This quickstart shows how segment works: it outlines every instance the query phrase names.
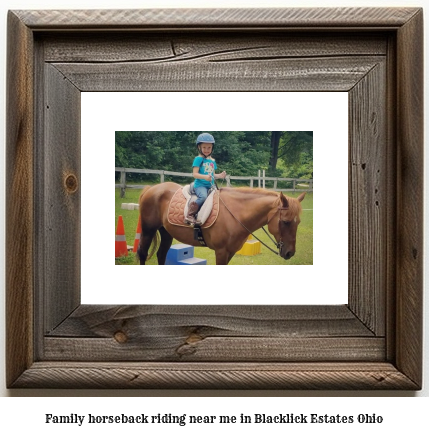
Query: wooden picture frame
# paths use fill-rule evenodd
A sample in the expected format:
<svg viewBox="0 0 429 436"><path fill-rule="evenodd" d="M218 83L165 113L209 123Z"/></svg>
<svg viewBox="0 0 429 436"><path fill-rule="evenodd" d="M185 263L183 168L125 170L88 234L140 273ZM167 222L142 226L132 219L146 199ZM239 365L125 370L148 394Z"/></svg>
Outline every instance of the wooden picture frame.
<svg viewBox="0 0 429 436"><path fill-rule="evenodd" d="M8 19L7 90L7 179L6 249L7 387L13 388L314 389L386 389L419 390L422 385L423 150L423 11L418 8L300 8L296 9L251 9L55 11L9 11ZM80 93L86 91L345 91L349 93L349 303L343 306L85 306L80 303ZM321 291L329 290L329 282L321 284Z"/></svg>

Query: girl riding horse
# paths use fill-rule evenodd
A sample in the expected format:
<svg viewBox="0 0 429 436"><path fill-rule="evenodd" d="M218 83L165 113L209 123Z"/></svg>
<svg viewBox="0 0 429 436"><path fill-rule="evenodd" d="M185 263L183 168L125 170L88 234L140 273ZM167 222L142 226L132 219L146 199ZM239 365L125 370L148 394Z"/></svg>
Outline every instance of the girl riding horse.
<svg viewBox="0 0 429 436"><path fill-rule="evenodd" d="M215 142L214 137L208 133L203 133L198 136L196 142L199 155L193 160L193 176L195 180L194 185L194 191L197 196L196 201L191 202L188 209L188 213L185 219L190 224L196 224L196 215L207 198L209 192L213 188L215 179L225 178L226 172L224 171L220 174L214 174L217 169L216 161L211 157Z"/></svg>

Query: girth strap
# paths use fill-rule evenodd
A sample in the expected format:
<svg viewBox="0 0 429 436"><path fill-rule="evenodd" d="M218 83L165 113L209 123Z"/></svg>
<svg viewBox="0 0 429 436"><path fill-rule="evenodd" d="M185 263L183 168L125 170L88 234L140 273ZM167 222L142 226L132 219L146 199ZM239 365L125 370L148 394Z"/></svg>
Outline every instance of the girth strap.
<svg viewBox="0 0 429 436"><path fill-rule="evenodd" d="M198 240L201 246L207 247L207 245L204 239L201 227L197 224L194 224L194 240Z"/></svg>

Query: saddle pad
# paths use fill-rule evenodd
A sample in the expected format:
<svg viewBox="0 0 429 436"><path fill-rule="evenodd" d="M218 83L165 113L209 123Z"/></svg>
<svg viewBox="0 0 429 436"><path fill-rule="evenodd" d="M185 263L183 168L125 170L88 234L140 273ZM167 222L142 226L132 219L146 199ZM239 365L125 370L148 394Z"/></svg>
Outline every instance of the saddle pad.
<svg viewBox="0 0 429 436"><path fill-rule="evenodd" d="M213 189L211 191L199 210L197 216L198 221L203 225L207 220L210 215L213 208L213 204L214 194L217 191ZM193 185L186 185L182 191L183 194L187 200L184 211L184 217L188 216L188 211L190 203L197 200L197 196L191 187Z"/></svg>
<svg viewBox="0 0 429 436"><path fill-rule="evenodd" d="M187 206L188 200L183 193L183 189L181 188L176 191L176 192L170 201L167 217L169 223L175 225L186 227L192 227L192 226L184 222L185 214L185 207ZM207 228L212 226L216 220L219 212L219 195L218 191L214 191L213 196L213 207L210 214L205 222L201 226L201 228ZM204 204L202 208L203 210Z"/></svg>

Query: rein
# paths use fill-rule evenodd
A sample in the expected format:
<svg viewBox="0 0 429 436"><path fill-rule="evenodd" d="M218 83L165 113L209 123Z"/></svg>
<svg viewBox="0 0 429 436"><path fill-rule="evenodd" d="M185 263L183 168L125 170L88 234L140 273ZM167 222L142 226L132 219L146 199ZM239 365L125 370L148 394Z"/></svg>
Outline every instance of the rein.
<svg viewBox="0 0 429 436"><path fill-rule="evenodd" d="M225 203L220 195L219 196L220 200L231 215L243 228L262 244L272 252L280 257L281 250L284 244L280 233L280 242L277 243L272 237L266 230L263 225L262 229L268 236L272 242L276 245L278 252L277 252L266 244L261 240L244 225L230 210ZM279 211L281 215L281 210L287 210L288 207L279 206L277 210ZM277 213L277 212L270 218L269 218L266 225L268 225L271 220ZM280 230L281 216L279 216L279 220L278 225Z"/></svg>

